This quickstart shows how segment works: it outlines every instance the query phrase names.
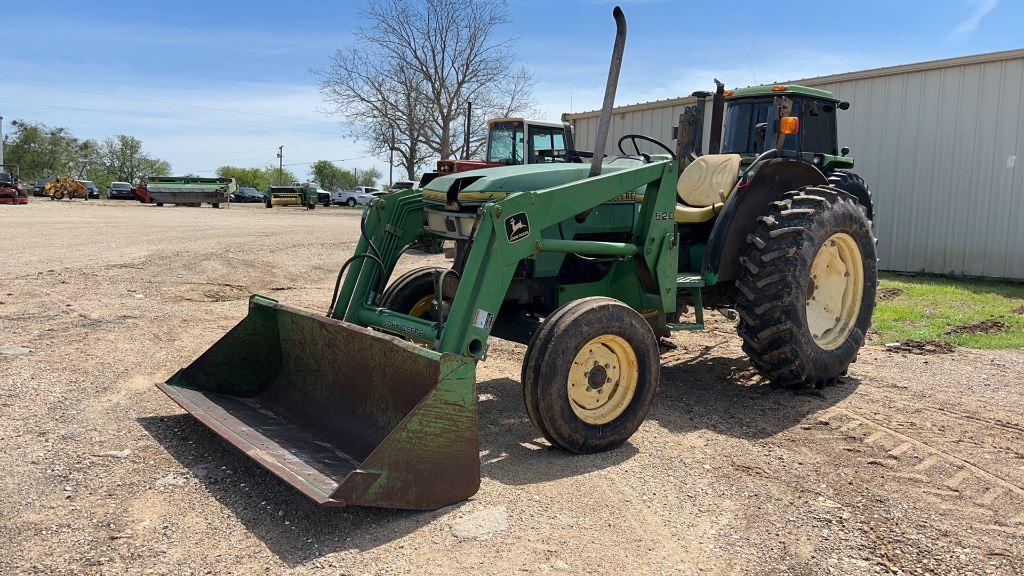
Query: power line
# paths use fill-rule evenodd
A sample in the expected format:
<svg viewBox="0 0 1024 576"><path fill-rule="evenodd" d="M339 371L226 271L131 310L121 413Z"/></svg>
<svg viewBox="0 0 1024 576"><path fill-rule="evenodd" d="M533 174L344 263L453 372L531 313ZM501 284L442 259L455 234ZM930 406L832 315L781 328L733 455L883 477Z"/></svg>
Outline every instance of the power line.
<svg viewBox="0 0 1024 576"><path fill-rule="evenodd" d="M266 150L267 146L262 147L242 150L236 150L231 152L215 154L204 154L205 157L210 158L229 156L237 154L253 153ZM307 140L296 143L288 144L291 146L306 145L334 140L338 137L329 137L313 140ZM336 149L347 145L342 144L327 148L311 151L306 153L313 154ZM236 158L232 161L243 161L252 158L240 159Z"/></svg>
<svg viewBox="0 0 1024 576"><path fill-rule="evenodd" d="M371 158L370 156L364 156L360 157L346 158L344 159L328 160L329 162L338 163ZM282 164L283 167L296 166L308 166L320 161L321 160L298 163L288 163ZM199 174L204 173L215 173L219 168L214 169L196 170L184 170L181 172L190 173L195 173ZM271 163L269 159L267 163Z"/></svg>
<svg viewBox="0 0 1024 576"><path fill-rule="evenodd" d="M75 88L21 80L0 80L0 82L42 87L61 90L139 101L156 103L200 109L238 114L305 122L326 122L329 120L319 120L297 117L238 110L163 100L157 99L123 95L98 91Z"/></svg>
<svg viewBox="0 0 1024 576"><path fill-rule="evenodd" d="M333 160L328 160L329 162L336 163L358 160L369 158L369 156L365 156L361 157L356 157L343 159ZM321 161L319 160L312 162L283 164L283 166L296 166L311 165L315 163Z"/></svg>

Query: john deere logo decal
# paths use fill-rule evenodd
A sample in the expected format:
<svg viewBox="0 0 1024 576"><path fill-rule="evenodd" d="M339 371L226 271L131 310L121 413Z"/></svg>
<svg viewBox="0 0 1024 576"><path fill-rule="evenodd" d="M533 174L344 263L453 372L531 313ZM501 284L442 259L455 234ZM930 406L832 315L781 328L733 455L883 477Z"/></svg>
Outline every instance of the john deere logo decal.
<svg viewBox="0 0 1024 576"><path fill-rule="evenodd" d="M505 225L508 242L513 243L528 236L530 232L528 218L525 212L519 212L505 219Z"/></svg>

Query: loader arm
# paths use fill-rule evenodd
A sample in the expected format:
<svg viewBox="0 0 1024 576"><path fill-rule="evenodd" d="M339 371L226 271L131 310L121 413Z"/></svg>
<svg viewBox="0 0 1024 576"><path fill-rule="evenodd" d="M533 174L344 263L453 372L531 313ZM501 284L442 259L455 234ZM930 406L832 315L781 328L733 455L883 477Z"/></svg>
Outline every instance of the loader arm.
<svg viewBox="0 0 1024 576"><path fill-rule="evenodd" d="M331 316L362 326L371 327L436 344L433 350L481 359L485 356L490 333L518 263L543 251L637 257L656 283L648 289L658 297L664 313L674 312L676 295L675 273L676 267L674 210L677 162L665 160L541 190L512 194L499 201L487 203L480 208L471 250L448 316L444 325L375 306L374 302L384 283L381 279L389 277L402 251L422 234L425 215L420 191L411 190L373 201L365 214L365 236L359 241L354 258ZM541 231L589 210L641 186L647 189L629 243L582 240L542 240Z"/></svg>

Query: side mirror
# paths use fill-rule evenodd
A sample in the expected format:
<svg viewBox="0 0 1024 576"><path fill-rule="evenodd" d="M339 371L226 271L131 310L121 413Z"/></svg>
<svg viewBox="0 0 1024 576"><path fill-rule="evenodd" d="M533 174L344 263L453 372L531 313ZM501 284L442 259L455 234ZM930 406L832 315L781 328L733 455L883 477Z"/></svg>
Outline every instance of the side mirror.
<svg viewBox="0 0 1024 576"><path fill-rule="evenodd" d="M756 123L755 128L756 133L755 136L756 143L758 150L762 146L765 141L767 132L767 122Z"/></svg>
<svg viewBox="0 0 1024 576"><path fill-rule="evenodd" d="M848 155L850 151L849 147L843 146L840 151L842 156L844 157Z"/></svg>
<svg viewBox="0 0 1024 576"><path fill-rule="evenodd" d="M850 107L850 103L847 101L842 101L838 103L837 107L842 110L848 110Z"/></svg>

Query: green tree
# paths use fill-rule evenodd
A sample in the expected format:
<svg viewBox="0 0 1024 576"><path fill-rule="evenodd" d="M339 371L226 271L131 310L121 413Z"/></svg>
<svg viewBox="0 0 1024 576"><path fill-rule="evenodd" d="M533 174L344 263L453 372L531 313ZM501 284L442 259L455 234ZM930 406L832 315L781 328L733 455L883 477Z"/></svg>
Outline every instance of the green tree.
<svg viewBox="0 0 1024 576"><path fill-rule="evenodd" d="M270 181L268 174L264 169L256 167L246 168L225 165L218 168L216 173L218 177L225 178L234 178L238 186L243 187L251 187L260 190L264 189Z"/></svg>
<svg viewBox="0 0 1024 576"><path fill-rule="evenodd" d="M323 190L331 190L343 188L343 181L347 171L339 167L335 164L327 160L321 160L312 164L310 168L310 174L312 181L318 184Z"/></svg>
<svg viewBox="0 0 1024 576"><path fill-rule="evenodd" d="M155 158L143 152L142 143L139 139L125 134L120 134L106 139L98 146L97 164L113 180L134 183L148 176L165 176L170 174L170 164L163 160Z"/></svg>
<svg viewBox="0 0 1024 576"><path fill-rule="evenodd" d="M273 164L268 164L262 169L269 185L289 185L296 180L295 174L286 168L279 170L279 168Z"/></svg>
<svg viewBox="0 0 1024 576"><path fill-rule="evenodd" d="M357 170L355 175L356 175L357 186L375 187L382 176L381 172L372 166L371 168L363 170Z"/></svg>
<svg viewBox="0 0 1024 576"><path fill-rule="evenodd" d="M322 160L314 163L311 167L310 175L312 176L312 181L317 183L320 187L326 190L350 189L360 184L356 174L352 171L342 168L327 160Z"/></svg>
<svg viewBox="0 0 1024 576"><path fill-rule="evenodd" d="M10 122L14 130L4 136L5 162L19 164L21 176L26 181L56 176L68 175L78 177L82 177L94 162L97 149L95 141L77 139L64 127L50 127L41 123L16 120Z"/></svg>

